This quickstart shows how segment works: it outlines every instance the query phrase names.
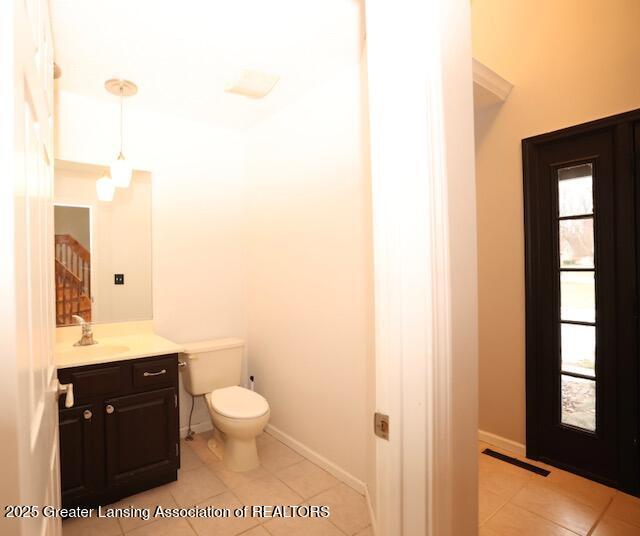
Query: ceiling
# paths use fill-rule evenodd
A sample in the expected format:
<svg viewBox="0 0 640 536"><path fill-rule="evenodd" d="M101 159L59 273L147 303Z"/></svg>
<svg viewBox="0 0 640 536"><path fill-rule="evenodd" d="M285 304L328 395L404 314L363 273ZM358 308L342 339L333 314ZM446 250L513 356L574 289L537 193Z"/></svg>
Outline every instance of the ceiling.
<svg viewBox="0 0 640 536"><path fill-rule="evenodd" d="M51 4L56 61L62 70L62 76L57 82L58 89L100 98L113 99L103 87L104 81L111 78L123 78L133 80L140 88L134 105L216 123L223 127L243 129L283 107L297 97L359 59L362 41L361 6L358 0L122 0L53 0ZM278 75L280 80L270 94L258 100L223 92L238 71L249 68Z"/></svg>

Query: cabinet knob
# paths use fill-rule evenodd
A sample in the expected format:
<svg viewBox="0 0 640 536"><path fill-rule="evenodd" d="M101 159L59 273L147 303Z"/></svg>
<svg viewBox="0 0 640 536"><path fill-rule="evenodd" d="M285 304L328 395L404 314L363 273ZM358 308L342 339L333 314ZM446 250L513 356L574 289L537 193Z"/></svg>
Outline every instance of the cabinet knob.
<svg viewBox="0 0 640 536"><path fill-rule="evenodd" d="M114 411L114 407L110 404L106 406L106 413L108 414L112 414Z"/></svg>
<svg viewBox="0 0 640 536"><path fill-rule="evenodd" d="M90 420L92 417L92 413L90 410L86 410L83 412L83 416L85 420Z"/></svg>

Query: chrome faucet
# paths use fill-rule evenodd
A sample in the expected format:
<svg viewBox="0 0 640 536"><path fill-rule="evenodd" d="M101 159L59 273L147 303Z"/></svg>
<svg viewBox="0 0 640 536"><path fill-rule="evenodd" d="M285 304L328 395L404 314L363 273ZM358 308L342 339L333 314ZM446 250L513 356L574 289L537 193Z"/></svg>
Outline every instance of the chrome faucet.
<svg viewBox="0 0 640 536"><path fill-rule="evenodd" d="M91 324L85 321L81 316L77 315L72 315L72 317L77 323L81 325L82 331L82 335L80 340L73 345L76 346L83 346L92 345L98 343L93 338L93 334L91 328Z"/></svg>

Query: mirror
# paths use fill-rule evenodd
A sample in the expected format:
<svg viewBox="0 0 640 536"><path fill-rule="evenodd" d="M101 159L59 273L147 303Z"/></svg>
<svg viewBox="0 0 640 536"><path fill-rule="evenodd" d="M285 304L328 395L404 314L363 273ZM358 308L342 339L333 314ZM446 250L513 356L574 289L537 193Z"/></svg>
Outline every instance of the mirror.
<svg viewBox="0 0 640 536"><path fill-rule="evenodd" d="M152 316L151 221L151 176L149 172L134 171L130 187L123 189L117 187L112 202L98 201L95 181L103 176L105 168L91 165L56 161L54 179L54 224L55 306L57 327L74 324L73 314L93 323L150 320Z"/></svg>

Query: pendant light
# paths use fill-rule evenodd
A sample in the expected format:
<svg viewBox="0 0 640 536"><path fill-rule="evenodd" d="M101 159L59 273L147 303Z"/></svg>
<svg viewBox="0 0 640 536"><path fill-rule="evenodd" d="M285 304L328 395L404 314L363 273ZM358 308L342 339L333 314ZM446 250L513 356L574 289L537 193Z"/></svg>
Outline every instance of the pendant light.
<svg viewBox="0 0 640 536"><path fill-rule="evenodd" d="M107 175L105 170L104 176L96 181L96 186L97 196L99 201L109 202L113 200L115 190L115 186L114 181Z"/></svg>
<svg viewBox="0 0 640 536"><path fill-rule="evenodd" d="M111 178L115 187L124 188L129 187L132 174L132 167L123 154L123 102L124 98L137 94L137 86L131 81L119 79L112 79L105 82L105 88L111 93L119 97L120 101L120 150L118 156L110 165Z"/></svg>

